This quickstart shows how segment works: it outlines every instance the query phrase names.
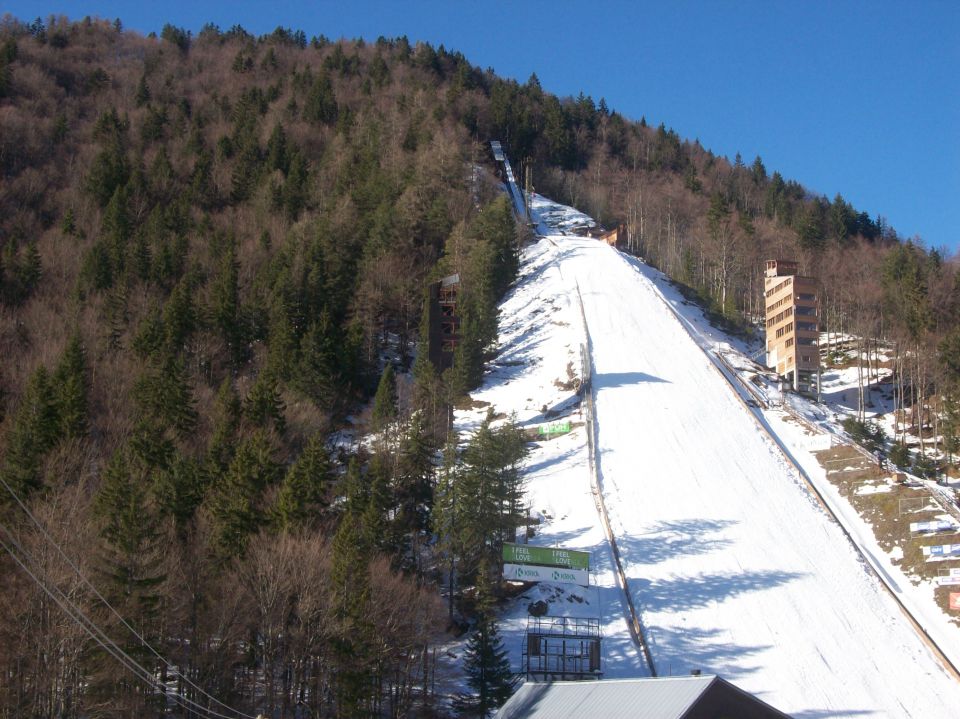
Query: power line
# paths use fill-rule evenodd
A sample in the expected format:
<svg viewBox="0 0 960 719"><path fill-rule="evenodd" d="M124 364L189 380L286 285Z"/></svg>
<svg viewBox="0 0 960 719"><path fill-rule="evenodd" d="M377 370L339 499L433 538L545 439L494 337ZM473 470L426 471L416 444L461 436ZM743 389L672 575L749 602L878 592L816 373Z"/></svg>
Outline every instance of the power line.
<svg viewBox="0 0 960 719"><path fill-rule="evenodd" d="M65 552L7 482L0 475L0 482L46 539L73 570L80 579L123 625L132 634L158 659L170 668L176 666L175 675L181 678L191 687L216 704L244 719L255 719L254 716L233 708L213 696L192 681L180 671L179 667L166 659L140 634L135 630L84 575L80 569Z"/></svg>
<svg viewBox="0 0 960 719"><path fill-rule="evenodd" d="M219 719L233 719L233 717L217 712L177 693L170 694L164 684L158 680L144 667L122 649L61 590L51 582L53 589L45 583L44 578L38 577L4 541L0 538L0 545L14 560L68 616L78 624L106 651L132 673L156 690L160 690L165 698L170 698L187 710ZM0 523L0 528L7 537L8 541L42 574L39 564L28 551L23 548L8 528Z"/></svg>

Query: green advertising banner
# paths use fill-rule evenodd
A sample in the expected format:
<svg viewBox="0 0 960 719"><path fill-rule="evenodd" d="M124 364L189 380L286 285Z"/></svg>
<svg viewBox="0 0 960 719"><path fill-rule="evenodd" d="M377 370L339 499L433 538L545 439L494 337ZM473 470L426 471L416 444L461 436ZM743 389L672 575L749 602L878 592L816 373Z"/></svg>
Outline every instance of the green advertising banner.
<svg viewBox="0 0 960 719"><path fill-rule="evenodd" d="M538 430L539 435L548 435L569 433L571 430L571 423L568 421L563 421L539 425Z"/></svg>
<svg viewBox="0 0 960 719"><path fill-rule="evenodd" d="M589 563L590 553L565 549L503 543L503 559L505 563L536 565L576 569L589 570Z"/></svg>

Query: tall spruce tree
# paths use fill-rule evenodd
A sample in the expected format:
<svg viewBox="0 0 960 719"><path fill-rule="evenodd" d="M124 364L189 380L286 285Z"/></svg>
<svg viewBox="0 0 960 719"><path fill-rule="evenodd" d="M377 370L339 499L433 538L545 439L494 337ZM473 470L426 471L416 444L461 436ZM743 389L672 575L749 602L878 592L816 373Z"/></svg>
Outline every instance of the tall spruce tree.
<svg viewBox="0 0 960 719"><path fill-rule="evenodd" d="M384 431L390 423L397 419L397 392L396 381L392 365L388 363L383 372L374 399L371 421L373 431L378 432Z"/></svg>
<svg viewBox="0 0 960 719"><path fill-rule="evenodd" d="M284 414L285 405L279 391L279 382L272 372L261 372L244 402L243 414L246 420L256 426L266 429L271 426L281 435L286 431L286 422Z"/></svg>
<svg viewBox="0 0 960 719"><path fill-rule="evenodd" d="M436 470L433 457L435 452L423 425L423 413L418 411L412 415L400 443L397 475L394 482L396 511L394 522L395 544L402 569L420 571L421 549L425 536L430 530L430 518L433 505L433 483Z"/></svg>
<svg viewBox="0 0 960 719"><path fill-rule="evenodd" d="M303 527L307 527L320 518L320 514L329 507L330 499L329 495L333 477L333 466L328 453L323 436L318 432L311 437L299 458L286 472L278 494L274 508L275 522L282 531L291 531Z"/></svg>
<svg viewBox="0 0 960 719"><path fill-rule="evenodd" d="M443 451L443 462L438 474L431 519L433 529L437 536L436 549L442 570L446 575L445 580L448 610L448 620L452 625L454 618L454 604L457 575L458 559L462 553L461 538L459 530L458 516L460 512L457 445L455 436L450 435Z"/></svg>
<svg viewBox="0 0 960 719"><path fill-rule="evenodd" d="M149 368L143 373L134 386L133 394L140 412L140 418L153 424L162 432L168 432L181 438L186 437L194 430L197 420L197 415L192 391L185 368L181 361L172 356L166 356L157 364Z"/></svg>
<svg viewBox="0 0 960 719"><path fill-rule="evenodd" d="M163 595L162 586L166 580L164 561L166 548L158 523L155 508L150 500L145 470L123 448L116 451L104 471L94 501L94 512L100 523L100 535L103 541L101 552L101 569L107 597L122 616L130 618L140 635L151 643L156 643L159 635ZM119 698L131 709L131 716L148 714L146 707L160 700L156 692L144 690L140 683L132 683L115 673L113 661L103 656L93 680L92 693L97 694L103 692ZM124 637L120 645L143 666L157 670L155 658L142 643L117 625L112 632ZM115 624L111 616L108 621Z"/></svg>
<svg viewBox="0 0 960 719"><path fill-rule="evenodd" d="M218 390L214 403L213 430L211 436L208 454L213 465L221 469L225 469L233 457L242 414L242 402L234 387L231 379L227 377L222 382Z"/></svg>
<svg viewBox="0 0 960 719"><path fill-rule="evenodd" d="M52 380L56 395L60 436L64 438L81 438L86 436L89 430L88 417L88 403L89 385L85 352L79 334L74 334L68 342L53 375Z"/></svg>
<svg viewBox="0 0 960 719"><path fill-rule="evenodd" d="M215 479L209 506L214 519L214 544L222 559L243 556L249 539L268 520L263 501L264 490L276 483L280 475L280 468L273 455L274 450L267 436L259 431L239 444L236 453L225 472Z"/></svg>
<svg viewBox="0 0 960 719"><path fill-rule="evenodd" d="M458 481L458 505L456 529L461 556L461 574L468 579L474 578L482 571L496 572L500 568L502 542L513 539L516 530L524 521L521 513L522 487L521 464L527 452L521 429L512 421L499 428L492 427L493 415L491 408L486 418L464 449Z"/></svg>
<svg viewBox="0 0 960 719"><path fill-rule="evenodd" d="M4 481L23 499L42 486L41 468L44 456L56 443L60 428L60 420L57 409L57 398L47 369L41 365L32 374L18 408L14 416L8 437L1 470ZM4 491L3 502L13 501Z"/></svg>
<svg viewBox="0 0 960 719"><path fill-rule="evenodd" d="M462 694L455 699L454 705L460 716L484 719L507 700L514 691L518 678L511 668L508 653L503 645L494 616L492 594L488 576L484 570L478 580L477 623L474 632L468 641L465 654L464 668L472 694Z"/></svg>
<svg viewBox="0 0 960 719"><path fill-rule="evenodd" d="M337 716L355 718L371 716L373 712L371 705L373 682L375 628L370 621L371 586L369 572L371 549L367 541L368 534L363 523L364 507L356 495L358 477L353 477L352 497L348 496L347 510L341 519L332 544L331 585L331 610L338 629L331 646L338 666L335 684ZM358 471L354 462L352 471Z"/></svg>

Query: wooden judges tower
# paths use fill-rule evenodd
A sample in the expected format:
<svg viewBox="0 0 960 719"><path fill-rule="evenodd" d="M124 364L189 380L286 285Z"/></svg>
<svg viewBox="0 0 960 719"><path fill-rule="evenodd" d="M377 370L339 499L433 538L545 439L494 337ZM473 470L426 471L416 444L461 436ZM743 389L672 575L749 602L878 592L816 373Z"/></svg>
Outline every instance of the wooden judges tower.
<svg viewBox="0 0 960 719"><path fill-rule="evenodd" d="M429 286L428 313L428 358L439 373L453 366L454 354L460 339L460 318L457 312L457 300L460 284L459 273L442 278Z"/></svg>

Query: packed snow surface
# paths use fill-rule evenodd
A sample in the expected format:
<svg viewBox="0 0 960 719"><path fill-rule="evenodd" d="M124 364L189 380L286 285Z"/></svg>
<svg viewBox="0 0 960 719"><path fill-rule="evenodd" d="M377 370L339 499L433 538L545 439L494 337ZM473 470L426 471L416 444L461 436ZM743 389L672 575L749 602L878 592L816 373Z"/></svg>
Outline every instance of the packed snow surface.
<svg viewBox="0 0 960 719"><path fill-rule="evenodd" d="M529 602L548 600L552 616L600 616L603 635L603 671L606 678L641 676L649 671L629 634L624 600L613 575L613 560L592 495L587 436L569 377L581 374L581 344L586 345L592 364L598 477L629 584L659 674L716 673L793 716L960 717L960 684L946 671L828 514L823 510L705 353L703 335L692 337L690 323L677 319L677 297L664 298L662 275L594 239L557 235L541 239L525 251L521 279L501 309L501 351L475 399L532 426L561 417L573 421L572 433L537 444L528 461L528 490L532 513L544 519L531 543L592 551L592 588L542 584L532 588L510 608L500 628L518 670ZM458 429L468 433L487 411L483 408L457 413Z"/></svg>

